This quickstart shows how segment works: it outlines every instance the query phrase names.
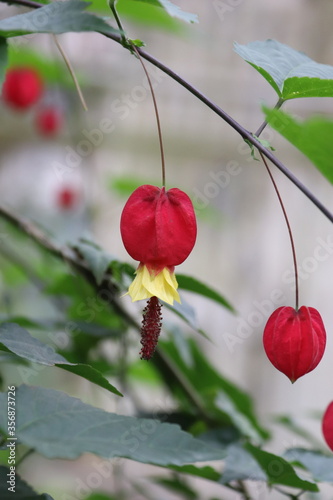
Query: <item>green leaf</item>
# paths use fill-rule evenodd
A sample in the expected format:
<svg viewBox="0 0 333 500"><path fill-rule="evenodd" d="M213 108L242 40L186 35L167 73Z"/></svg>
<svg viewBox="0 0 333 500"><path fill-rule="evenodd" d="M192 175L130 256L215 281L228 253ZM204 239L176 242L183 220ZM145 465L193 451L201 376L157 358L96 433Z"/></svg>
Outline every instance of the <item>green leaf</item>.
<svg viewBox="0 0 333 500"><path fill-rule="evenodd" d="M237 444L229 445L222 476L221 475L220 481L223 485L232 481L246 480L250 478L257 481L266 481L267 477L257 462L250 453L246 451L243 447Z"/></svg>
<svg viewBox="0 0 333 500"><path fill-rule="evenodd" d="M235 42L235 51L239 55L252 66L267 80L277 93L282 100L304 97L333 97L333 67L329 65L321 64L314 61L306 55L291 48L275 40L267 40L265 41L255 41L243 46Z"/></svg>
<svg viewBox="0 0 333 500"><path fill-rule="evenodd" d="M271 454L248 443L244 445L245 450L249 452L258 463L267 476L267 480L269 484L278 484L295 488L298 488L309 491L319 491L316 484L302 479L297 475L291 464L278 455Z"/></svg>
<svg viewBox="0 0 333 500"><path fill-rule="evenodd" d="M270 126L276 130L311 160L321 173L333 184L333 168L332 164L333 152L333 143L332 139L333 133L333 121L322 117L312 117L302 123L283 111L275 109L270 109L263 107L266 119Z"/></svg>
<svg viewBox="0 0 333 500"><path fill-rule="evenodd" d="M231 311L235 313L235 310L231 304L221 295L215 290L204 283L190 276L179 274L177 274L177 280L180 288L186 290L196 293L210 299L216 302Z"/></svg>
<svg viewBox="0 0 333 500"><path fill-rule="evenodd" d="M125 175L127 176L121 176L113 177L113 176L108 179L108 184L109 188L117 193L120 197L128 198L138 187L142 185L149 184L158 185L159 183L156 179L156 181L149 179L145 178L131 175L131 176Z"/></svg>
<svg viewBox="0 0 333 500"><path fill-rule="evenodd" d="M179 473L186 474L208 480L214 481L218 481L220 478L220 473L216 471L216 470L209 466L200 467L192 465L185 465L183 466L170 466L169 468Z"/></svg>
<svg viewBox="0 0 333 500"><path fill-rule="evenodd" d="M209 339L208 335L200 328L198 323L197 316L195 309L183 298L181 303L175 302L173 306L168 304L164 304L172 313L178 316L186 323L197 332L199 333L207 339Z"/></svg>
<svg viewBox="0 0 333 500"><path fill-rule="evenodd" d="M106 458L123 457L145 463L163 466L183 464L200 461L221 460L225 455L224 449L210 446L181 430L178 425L162 423L154 419L137 418L110 413L83 403L79 399L73 398L62 392L45 388L22 385L16 390L16 434L21 443L49 458L75 459L84 453L93 453ZM0 427L5 433L7 428L7 393L1 393L0 398Z"/></svg>
<svg viewBox="0 0 333 500"><path fill-rule="evenodd" d="M0 349L0 364L3 365L4 363L13 364L17 364L26 366L30 364L25 360L8 351L1 351Z"/></svg>
<svg viewBox="0 0 333 500"><path fill-rule="evenodd" d="M184 481L184 479L178 476L174 476L170 478L153 476L152 480L153 482L163 487L167 490L179 496L184 500L198 500L198 496L197 492Z"/></svg>
<svg viewBox="0 0 333 500"><path fill-rule="evenodd" d="M127 18L132 22L143 24L146 27L166 30L176 34L184 31L185 25L179 20L168 15L166 11L158 6L141 2L134 0L119 0L117 4L117 10L122 19ZM105 12L105 6L108 4L103 0L93 0L92 4L94 8L101 12Z"/></svg>
<svg viewBox="0 0 333 500"><path fill-rule="evenodd" d="M328 482L333 483L333 455L328 456L318 451L314 451L306 449L298 448L294 448L287 450L283 457L290 462L296 462L302 464L307 470L311 472L315 480L324 482Z"/></svg>
<svg viewBox="0 0 333 500"><path fill-rule="evenodd" d="M84 258L87 262L90 268L94 275L97 284L100 285L102 282L105 274L113 259L113 257L102 249L99 246L92 242L87 240L82 239L73 246Z"/></svg>
<svg viewBox="0 0 333 500"><path fill-rule="evenodd" d="M159 342L161 349L165 352L181 372L187 381L198 394L208 411L217 412L221 420L221 424L231 423L235 423L235 411L247 421L247 425L251 428L251 435L255 435L260 439L269 437L267 431L262 428L254 412L252 400L249 396L234 384L215 371L204 355L202 349L195 343L193 339L187 339L189 347L191 353L192 361L190 365L186 363L177 349L175 344L171 342L166 342L161 339ZM218 407L217 401L217 397L222 398L225 394L225 400L232 402L231 414L228 418L228 412ZM168 385L175 393L179 392L179 387L177 383L173 384L173 381L169 380ZM220 415L222 411L227 415L228 421ZM159 369L158 364L155 368Z"/></svg>
<svg viewBox="0 0 333 500"><path fill-rule="evenodd" d="M8 488L11 486L8 482L11 478L7 476L10 472L10 468L0 465L0 496L1 500L11 500L15 497L15 500L54 500L51 496L47 494L43 494L39 495L18 475L17 471L15 471L15 493Z"/></svg>
<svg viewBox="0 0 333 500"><path fill-rule="evenodd" d="M117 500L114 496L106 495L108 494L96 493L92 493L92 494L86 497L84 497L84 500Z"/></svg>
<svg viewBox="0 0 333 500"><path fill-rule="evenodd" d="M5 74L8 63L7 42L6 38L0 37L0 88L1 89L5 78ZM0 91L1 94L1 90Z"/></svg>
<svg viewBox="0 0 333 500"><path fill-rule="evenodd" d="M229 417L233 425L240 431L242 435L256 441L260 440L260 435L247 415L240 411L232 397L225 392L220 391L222 392L218 392L215 402L217 408L226 413Z"/></svg>
<svg viewBox="0 0 333 500"><path fill-rule="evenodd" d="M195 23L199 21L196 15L182 11L179 7L168 0L131 0L133 1L145 3L153 5L159 7L163 8L171 17L174 17L186 22L191 23Z"/></svg>
<svg viewBox="0 0 333 500"><path fill-rule="evenodd" d="M0 349L2 345L18 356L31 362L42 364L48 366L56 366L70 372L82 377L100 386L117 395L122 396L122 394L112 385L108 381L101 373L89 365L83 364L74 364L67 361L64 357L57 353L53 347L43 343L30 335L28 331L16 324L12 323L5 323L0 326Z"/></svg>
<svg viewBox="0 0 333 500"><path fill-rule="evenodd" d="M48 33L59 34L67 32L88 32L92 31L110 33L120 33L105 22L103 19L84 11L90 4L80 0L64 0L66 1L52 3L35 10L29 12L4 19L0 21L0 35L10 37L33 33Z"/></svg>

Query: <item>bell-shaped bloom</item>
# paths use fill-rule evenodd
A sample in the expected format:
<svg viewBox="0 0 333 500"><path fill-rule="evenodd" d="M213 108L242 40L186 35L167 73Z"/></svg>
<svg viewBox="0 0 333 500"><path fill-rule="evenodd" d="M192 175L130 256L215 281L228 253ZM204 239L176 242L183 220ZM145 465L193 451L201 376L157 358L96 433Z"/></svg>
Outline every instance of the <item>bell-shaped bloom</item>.
<svg viewBox="0 0 333 500"><path fill-rule="evenodd" d="M266 354L273 365L290 379L292 383L300 377L313 370L319 363L324 353L326 342L326 334L324 325L321 317L318 311L311 307L302 306L298 311L291 307L284 306L279 308L274 311L268 320L264 330L263 339L263 343Z"/></svg>
<svg viewBox="0 0 333 500"><path fill-rule="evenodd" d="M323 416L322 423L322 432L326 442L330 449L333 451L333 400L328 406Z"/></svg>
<svg viewBox="0 0 333 500"><path fill-rule="evenodd" d="M143 185L135 190L126 203L122 213L120 226L122 239L125 247L130 256L139 263L135 278L130 287L128 292L133 301L148 299L154 296L172 305L174 300L181 302L177 290L178 286L174 271L174 267L182 263L189 255L195 243L197 230L196 225L196 218L191 200L184 192L176 188L166 191L164 187L160 188L152 185Z"/></svg>

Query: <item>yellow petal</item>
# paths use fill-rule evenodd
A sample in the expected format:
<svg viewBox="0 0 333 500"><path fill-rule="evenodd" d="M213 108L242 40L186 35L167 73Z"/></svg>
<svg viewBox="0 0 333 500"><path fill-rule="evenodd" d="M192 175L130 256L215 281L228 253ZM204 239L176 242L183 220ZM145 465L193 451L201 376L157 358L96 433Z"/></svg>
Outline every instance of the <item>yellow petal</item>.
<svg viewBox="0 0 333 500"><path fill-rule="evenodd" d="M133 302L140 300L147 299L153 296L157 297L161 300L173 306L174 300L180 303L180 298L177 291L178 285L174 272L172 272L167 268L165 268L161 271L155 274L154 271L149 271L145 265L140 265L136 272L136 276L129 288L128 294L131 296Z"/></svg>

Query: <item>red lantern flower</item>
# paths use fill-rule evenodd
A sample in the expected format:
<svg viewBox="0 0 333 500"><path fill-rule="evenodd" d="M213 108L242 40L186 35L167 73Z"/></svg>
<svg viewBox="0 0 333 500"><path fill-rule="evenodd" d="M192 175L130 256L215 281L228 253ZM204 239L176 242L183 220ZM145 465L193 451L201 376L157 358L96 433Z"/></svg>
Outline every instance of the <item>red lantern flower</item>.
<svg viewBox="0 0 333 500"><path fill-rule="evenodd" d="M155 296L170 304L175 300L180 302L177 290L178 286L174 274L174 267L182 263L188 256L193 248L196 238L196 218L191 200L185 193L176 188L165 191L165 189L149 185L143 185L134 191L128 200L122 212L120 227L124 246L131 257L140 262L135 279L129 289L129 293L133 301L149 298Z"/></svg>
<svg viewBox="0 0 333 500"><path fill-rule="evenodd" d="M293 383L300 377L313 370L319 363L324 353L326 342L326 334L324 324L318 311L313 308L303 306L297 310L291 307L281 307L274 311L268 320L264 330L263 341L265 351L269 359L274 366L288 377Z"/></svg>
<svg viewBox="0 0 333 500"><path fill-rule="evenodd" d="M333 451L333 400L328 406L323 416L322 423L322 431L326 442L330 449Z"/></svg>
<svg viewBox="0 0 333 500"><path fill-rule="evenodd" d="M143 347L141 354L144 359L149 359L155 349L161 323L160 306L158 299L173 305L174 300L181 302L177 291L178 285L174 272L174 267L182 263L188 256L193 248L196 238L196 218L191 200L185 193L176 188L168 190L150 185L143 185L136 189L129 198L122 212L120 227L124 246L131 257L139 262L135 278L129 288L128 292L133 301L145 299L150 299L144 312L144 319L142 331L142 341Z"/></svg>
<svg viewBox="0 0 333 500"><path fill-rule="evenodd" d="M17 67L8 70L5 79L2 90L2 95L5 102L10 106L19 110L23 110L28 108L35 104L42 94L43 88L43 83L38 73L33 68Z"/></svg>

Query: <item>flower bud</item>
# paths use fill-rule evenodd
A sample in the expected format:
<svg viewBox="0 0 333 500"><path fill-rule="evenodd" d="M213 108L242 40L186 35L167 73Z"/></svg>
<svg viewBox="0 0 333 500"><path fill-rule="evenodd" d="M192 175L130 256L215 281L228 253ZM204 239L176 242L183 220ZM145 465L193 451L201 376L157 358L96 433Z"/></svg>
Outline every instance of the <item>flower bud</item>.
<svg viewBox="0 0 333 500"><path fill-rule="evenodd" d="M18 67L7 70L5 79L2 90L2 96L5 103L13 108L20 110L24 110L30 107L38 101L42 94L43 88L43 83L38 73L34 69L27 67Z"/></svg>
<svg viewBox="0 0 333 500"><path fill-rule="evenodd" d="M36 128L41 135L46 136L52 136L56 134L61 128L63 124L63 114L61 110L54 106L49 106L41 109L37 111L36 118Z"/></svg>
<svg viewBox="0 0 333 500"><path fill-rule="evenodd" d="M311 307L302 306L298 311L291 307L284 306L275 310L268 320L264 330L263 343L266 354L273 365L290 379L292 383L300 377L313 370L319 363L324 353L326 342L326 334L324 324L318 311Z"/></svg>

